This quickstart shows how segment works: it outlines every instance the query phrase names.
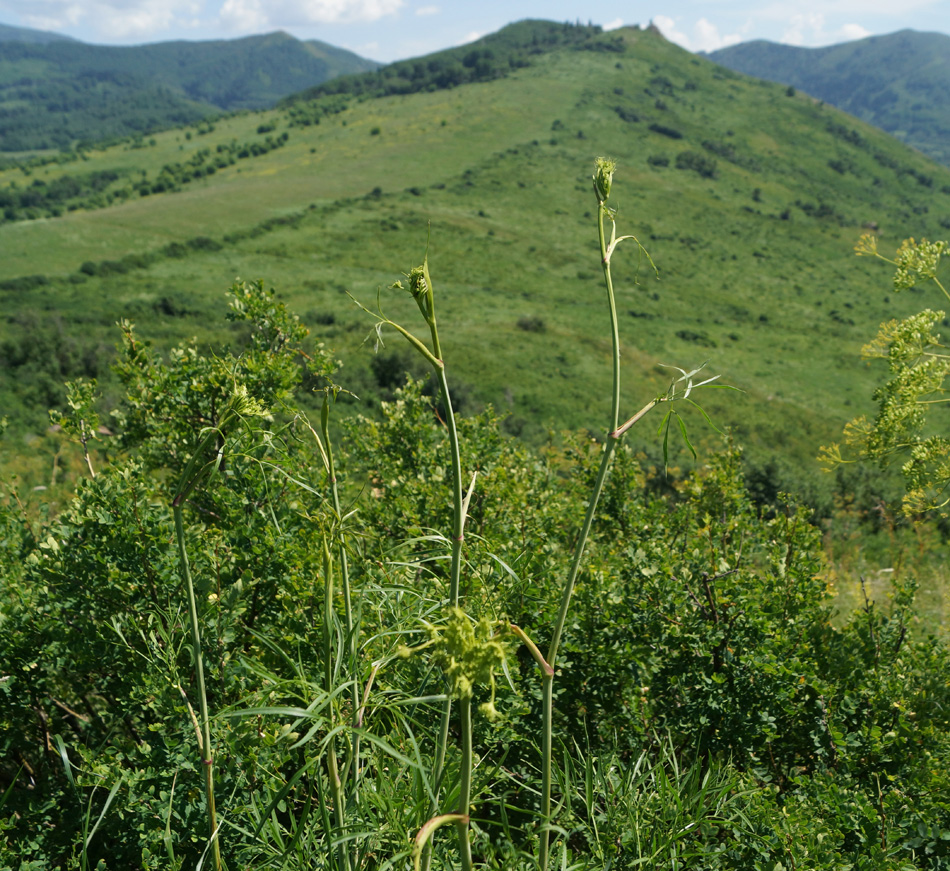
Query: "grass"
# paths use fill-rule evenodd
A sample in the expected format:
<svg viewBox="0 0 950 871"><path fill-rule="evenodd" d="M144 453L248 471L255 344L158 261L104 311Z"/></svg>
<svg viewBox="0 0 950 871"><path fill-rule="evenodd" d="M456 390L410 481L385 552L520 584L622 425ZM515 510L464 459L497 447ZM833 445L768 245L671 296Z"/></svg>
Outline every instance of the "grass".
<svg viewBox="0 0 950 871"><path fill-rule="evenodd" d="M617 156L624 187L619 216L637 224L660 269L660 282L630 262L617 272L624 377L661 391L669 376L660 363L707 364L744 393L727 407L712 400L710 409L759 457L777 451L807 469L817 445L834 437L844 420L865 409L875 376L856 364L859 347L901 300L888 299L886 275L850 253L861 224L873 219L886 240L941 232L936 219L950 211L950 174L861 123L803 96L787 97L783 87L748 80L681 51L652 32L626 31L627 53L556 51L507 79L445 91L367 100L310 128L292 128L287 146L191 183L179 191L51 220L0 225L0 279L42 273L54 279L48 287L1 294L7 314L56 312L68 330L84 325L78 341L108 349L117 317L148 318L160 343L191 334L212 340L207 318L221 287L236 276L267 278L327 343L349 359L363 341L363 328L343 289L365 297L391 280L391 264L404 263L426 235L446 293L442 317L462 349L456 393L465 411L489 403L511 415L508 429L538 443L550 429L573 428L606 411L590 398L604 396L603 363L609 352L597 327L599 290L582 227L591 145ZM154 148L93 151L82 169L145 166L149 172L218 142L251 140L264 120L284 124L280 112L223 118L212 133L186 139L182 130L156 135ZM64 282L82 263L159 250L170 242L243 233L268 218L302 212L301 223L227 244L222 251L161 260L147 269L73 285ZM367 355L358 355L350 375L356 392L368 402L381 394ZM676 154L686 149L717 157L716 178L674 168ZM879 163L876 153L935 178L931 189ZM846 158L854 169L842 175L826 165L831 154ZM2 392L14 410L24 402L9 382ZM526 331L517 325L543 313L543 330ZM705 149L703 142L733 149L730 161ZM163 314L162 299L179 300L179 317ZM646 162L656 152L671 158L666 168ZM682 132L681 140L650 129L650 124ZM72 171L69 165L42 167L49 176ZM16 337L9 321L0 327L0 341ZM13 415L37 428L37 411ZM638 114L638 122L623 121L616 107ZM19 170L8 170L0 181L24 180ZM822 202L836 214L815 217ZM401 303L386 301L396 318ZM502 373L519 371L517 383Z"/></svg>
<svg viewBox="0 0 950 871"><path fill-rule="evenodd" d="M902 592L896 618L872 610L832 625L822 578L820 540L804 512L786 506L764 513L743 486L737 452L721 451L670 500L646 491L646 475L620 437L620 421L671 381L657 372L658 390L623 367L612 278L638 251L631 241L613 261L605 231L606 164L599 161L596 206L600 246L579 245L606 279L613 334L603 342L603 291L579 299L550 278L562 269L577 271L555 222L529 236L547 251L548 273L517 283L538 261L522 252L519 271L507 277L490 259L478 283L432 237L425 261L384 297L382 321L397 344L408 338L440 380L442 410L411 383L373 419L354 419L335 463L329 421L333 384L324 392L319 434L293 407L303 334L297 321L258 283L232 286L233 340L244 352L190 350L163 362L124 326L122 450L98 455L64 511L28 519L12 500L0 502L4 683L0 701L4 758L16 760L32 788L14 791L3 850L15 860L33 848L52 864L95 866L99 858L144 867L163 848L171 868L222 862L247 868L456 866L464 868L746 867L831 867L883 846L894 871L914 859L913 832L941 848L947 731L946 648L906 635L910 600ZM455 421L447 391L457 369L488 365L499 344L466 361L467 347L439 339L467 327L454 301L492 306L488 314L547 361L546 337L592 309L589 358L557 360L564 368L601 365L613 380L586 375L574 389L575 413L611 430L603 447L578 437L536 454L500 436L491 417ZM310 227L330 227L312 260L335 276L367 269L343 238L382 230L378 211L365 215L362 202L390 207L385 222L405 221L412 192L308 210L300 224L245 238L276 264ZM74 390L68 433L94 430L87 393ZM523 295L550 282L554 306L522 312ZM402 327L420 310L429 328L428 347ZM429 258L438 254L447 278L435 271L441 330L436 329ZM504 197L484 217L513 233ZM445 249L465 247L459 216ZM227 255L217 251L183 258L189 267ZM577 399L607 382L606 403ZM505 376L512 391L529 378L517 366ZM308 345L315 377L330 362ZM48 772L51 741L66 768ZM453 822L459 846L439 828ZM165 257L152 270L182 265Z"/></svg>

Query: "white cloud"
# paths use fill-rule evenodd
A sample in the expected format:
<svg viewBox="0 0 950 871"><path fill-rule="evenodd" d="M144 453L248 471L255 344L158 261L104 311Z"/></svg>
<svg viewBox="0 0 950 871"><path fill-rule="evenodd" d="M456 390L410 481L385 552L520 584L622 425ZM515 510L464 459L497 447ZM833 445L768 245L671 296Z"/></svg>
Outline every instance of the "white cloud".
<svg viewBox="0 0 950 871"><path fill-rule="evenodd" d="M246 33L318 24L373 22L396 13L405 6L406 0L217 0L206 10L204 0L32 0L27 4L14 0L0 0L0 15L11 9L8 19L19 20L26 26L47 30L82 29L108 40L159 39L176 30L202 28L223 28L230 32Z"/></svg>
<svg viewBox="0 0 950 871"><path fill-rule="evenodd" d="M652 23L658 28L665 38L688 49L690 48L689 40L688 36L677 28L677 24L673 19L666 16L660 15L653 18Z"/></svg>
<svg viewBox="0 0 950 871"><path fill-rule="evenodd" d="M403 7L405 0L274 0L264 3L259 0L225 0L220 12L221 20L226 23L235 23L241 20L253 20L258 22L254 28L258 30L273 27L289 27L301 25L351 23L370 23L395 13Z"/></svg>
<svg viewBox="0 0 950 871"><path fill-rule="evenodd" d="M872 35L870 31L858 24L854 23L849 23L840 28L839 33L843 40L848 41L862 39Z"/></svg>
<svg viewBox="0 0 950 871"><path fill-rule="evenodd" d="M226 28L233 31L246 32L256 32L266 29L268 25L268 18L261 8L260 0L225 0L219 12L220 19Z"/></svg>
<svg viewBox="0 0 950 871"><path fill-rule="evenodd" d="M624 22L622 18L617 18L603 25L603 31L611 31L620 28L624 26Z"/></svg>
<svg viewBox="0 0 950 871"><path fill-rule="evenodd" d="M696 37L694 44L694 50L701 51L713 51L742 42L742 36L737 33L725 35L720 35L718 28L705 18L701 18L695 25L694 30Z"/></svg>
<svg viewBox="0 0 950 871"><path fill-rule="evenodd" d="M821 12L806 12L791 16L787 28L780 39L782 43L799 46L824 41L826 37L824 32L825 18Z"/></svg>
<svg viewBox="0 0 950 871"><path fill-rule="evenodd" d="M825 15L819 12L792 15L788 20L787 27L780 41L788 44L802 46L818 46L861 39L871 35L871 31L856 23L847 23L835 29L827 29Z"/></svg>
<svg viewBox="0 0 950 871"><path fill-rule="evenodd" d="M430 16L439 14L441 11L440 7L435 5L426 6L418 7L415 11L416 16Z"/></svg>
<svg viewBox="0 0 950 871"><path fill-rule="evenodd" d="M75 27L90 26L103 37L109 39L142 38L161 32L179 21L181 16L194 16L200 9L192 0L96 0L81 2L74 0L34 0L28 12L24 14L20 11L25 26L54 31ZM1 3L0 9L7 7L8 3Z"/></svg>
<svg viewBox="0 0 950 871"><path fill-rule="evenodd" d="M742 41L743 37L741 33L735 33L724 35L720 34L718 27L706 18L700 18L692 27L691 36L681 29L678 22L666 16L658 16L653 19L653 23L657 26L666 38L691 51L713 51Z"/></svg>
<svg viewBox="0 0 950 871"><path fill-rule="evenodd" d="M471 31L464 37L459 41L458 45L464 45L475 41L481 38L485 35L483 32L475 31Z"/></svg>

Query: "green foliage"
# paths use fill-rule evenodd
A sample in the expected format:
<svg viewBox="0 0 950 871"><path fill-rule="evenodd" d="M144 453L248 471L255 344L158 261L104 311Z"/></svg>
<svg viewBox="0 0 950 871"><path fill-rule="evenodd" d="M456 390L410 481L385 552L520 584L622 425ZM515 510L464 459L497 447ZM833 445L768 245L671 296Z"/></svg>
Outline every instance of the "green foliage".
<svg viewBox="0 0 950 871"><path fill-rule="evenodd" d="M579 126L624 166L643 166L650 154L690 150L717 159L717 181L708 184L692 171L646 171L618 206L652 216L642 235L663 274L658 284L629 259L617 272L624 377L662 391L666 380L659 363L704 361L745 392L726 401L712 398L710 412L722 426L733 426L749 457L761 466L778 450L806 487L830 501L830 487L812 463L814 445L831 440L846 420L867 410L844 404L870 394L873 372L840 364L841 347L862 342L892 310L871 288L869 266L846 264L847 238L870 218L894 234L941 238L939 221L950 214L950 175L918 154L826 106L785 98L783 90L726 77L722 69L678 49L653 32L628 28L605 35L623 42L623 52L576 51L568 47L538 54L512 77L396 99L340 99L320 124L294 129L283 147L239 160L233 150L287 132L291 111L218 118L211 132L175 131L149 138L14 165L0 172L0 188L92 172L116 172L120 177L104 194L156 182L165 166L182 169L164 193L118 199L95 214L79 209L51 220L0 226L0 279L6 321L0 322L0 347L12 344L31 358L28 367L2 368L0 406L11 421L11 440L41 435L49 408L62 405L60 382L95 376L109 411L121 391L107 366L117 318L155 324L149 336L162 353L195 336L200 346L229 344L234 338L213 314L220 289L237 276L266 275L302 316L347 358L347 385L363 410L392 397L392 382L378 386L372 355L360 347L365 331L342 288L369 300L433 222L431 257L448 289L440 312L458 349L453 377L454 394L473 412L490 405L511 414L506 427L535 445L545 442L547 427L585 427L589 399L610 393L602 360L600 292L578 229L585 207L567 221L557 215L590 197L588 145L573 136ZM659 76L673 85L662 114L639 84ZM784 130L780 153L762 138L761 129ZM523 316L543 318L544 334L519 329ZM625 123L613 109L620 102L642 118L638 124ZM679 143L649 130L654 122L682 133ZM826 165L829 155L855 166L843 176ZM706 149L706 142L723 146L739 163ZM551 146L552 124L560 118L565 130ZM277 132L257 135L257 126L274 123ZM191 169L217 169L187 182ZM925 188L910 171L934 181ZM635 437L643 450L653 437ZM212 246L192 247L203 236Z"/></svg>
<svg viewBox="0 0 950 871"><path fill-rule="evenodd" d="M97 209L126 201L133 197L179 191L184 185L213 175L219 170L233 165L239 160L262 156L285 145L290 135L285 131L276 137L268 135L262 140L240 144L236 141L218 145L214 153L210 148L199 148L187 161L163 165L152 180L146 171L132 170L63 174L49 184L38 178L26 189L21 190L15 182L0 192L0 206L4 221L33 220L43 217L60 216L64 210ZM151 257L142 255L128 255L119 262L107 261L97 265L87 260L79 269L89 275L113 272L127 272L130 259L132 268L143 268L151 262ZM5 289L27 289L47 282L44 276L33 276L33 283L21 279L18 287L6 283ZM198 250L213 250L221 245L205 237L197 237L209 244L193 246ZM273 125L261 125L267 127L264 133L273 129Z"/></svg>
<svg viewBox="0 0 950 871"><path fill-rule="evenodd" d="M292 406L302 327L259 283L232 288L232 318L245 329L240 355L183 348L164 364L125 326L125 353L119 365L128 392L116 423L124 450L82 483L61 514L26 521L15 500L0 502L2 778L10 788L4 808L3 862L65 867L103 860L135 869L195 865L206 847L200 767L189 704L195 704L167 488L206 427L219 426L222 437L207 457L217 472L186 506L186 538L198 592L212 709L230 714L211 720L225 860L252 867L323 861L332 839L349 830L357 862L404 857L429 808L426 774L435 726L425 657L396 658L398 643L412 643L421 620L436 624L440 597L426 591L446 580L444 529L452 517L445 482L450 460L445 431L418 382L401 389L380 420L353 421L341 457L345 493L360 492L358 534L348 545L351 581L358 591L362 785L338 827L325 762L329 731L346 728L347 648L340 589L327 601L324 540L338 524L318 447ZM793 507L762 516L744 488L737 451L726 450L670 497L649 497L634 452L621 449L602 496L559 659L554 787L568 860L588 869L679 861L714 869L835 868L938 868L946 858L948 725L947 645L911 631L913 588L900 589L890 610L871 604L836 628L821 577L819 534ZM459 420L467 467L480 471L469 509L463 591L474 612L507 617L543 643L553 619L555 589L573 548L574 519L595 474L599 455L586 438L538 455L502 436L497 417ZM474 854L486 867L532 867L527 856L539 710L535 663L522 647L498 676L498 725L476 721L473 746L481 759L472 784ZM252 426L220 427L224 407L242 383L275 415ZM493 650L499 639L466 619L464 625ZM453 795L459 768L449 753L445 788ZM330 617L330 661L318 626ZM453 848L437 836L437 856Z"/></svg>

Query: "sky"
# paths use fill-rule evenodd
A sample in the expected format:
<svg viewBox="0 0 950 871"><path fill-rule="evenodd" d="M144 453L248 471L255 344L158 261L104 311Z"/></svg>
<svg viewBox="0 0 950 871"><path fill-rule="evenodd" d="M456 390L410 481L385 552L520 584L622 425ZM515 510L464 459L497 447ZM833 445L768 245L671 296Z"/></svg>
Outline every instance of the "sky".
<svg viewBox="0 0 950 871"><path fill-rule="evenodd" d="M177 39L224 39L283 30L301 39L317 39L380 62L389 62L463 44L498 30L509 22L531 18L599 24L608 30L624 25L647 25L652 21L666 37L692 51L709 51L756 38L813 48L909 28L950 34L950 0L691 0L546 0L468 0L459 3L446 0L0 0L0 23L55 32L91 43L128 45Z"/></svg>

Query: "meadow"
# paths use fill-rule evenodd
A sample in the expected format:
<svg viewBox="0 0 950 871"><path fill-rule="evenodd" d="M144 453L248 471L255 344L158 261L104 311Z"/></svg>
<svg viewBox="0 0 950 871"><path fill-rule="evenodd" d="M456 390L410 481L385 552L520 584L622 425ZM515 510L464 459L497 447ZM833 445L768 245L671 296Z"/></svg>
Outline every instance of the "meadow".
<svg viewBox="0 0 950 871"><path fill-rule="evenodd" d="M941 869L950 857L947 654L940 512L900 515L901 479L881 475L871 441L852 440L850 463L820 486L816 454L861 413L888 435L871 393L888 378L886 360L867 370L858 355L882 321L939 305L920 248L909 249L915 281L893 284L894 266L853 252L861 234L887 255L907 236L938 235L950 205L950 173L834 109L691 57L647 30L542 54L502 79L431 92L311 104L320 124L291 126L291 107L155 135L155 142L83 151L84 170L134 169L154 179L201 148L288 133L283 145L147 196L125 196L51 217L14 214L0 226L6 471L0 517L0 862L10 868L476 868ZM900 434L934 448L930 482L943 488L940 404L904 418ZM891 377L943 374L941 344L918 333L919 354L892 357ZM72 163L41 159L3 171L0 185L73 173Z"/></svg>
<svg viewBox="0 0 950 871"><path fill-rule="evenodd" d="M652 32L628 31L626 51L550 51L502 80L425 93L357 101L310 127L288 127L287 110L221 119L212 132L171 131L138 149L133 143L84 153L83 171L112 170L158 178L162 165L186 163L200 150L288 133L284 146L179 186L181 190L0 226L5 309L4 343L24 336L22 320L47 310L81 357L107 358L114 343L116 319L149 317L159 337L208 336L210 314L233 277L265 278L353 367L354 391L371 402L380 396L372 355L357 352L364 337L359 315L344 291L366 296L387 281L391 267L426 238L452 292L446 314L465 353L459 377L474 409L490 404L511 415L509 426L538 443L549 429L582 426L585 396L599 394L596 356L606 353L596 329L597 273L588 266L589 243L581 242L591 153L614 154L632 183L621 206L659 267L659 282L634 263L623 265L624 361L650 391L665 382L657 364L693 365L706 361L745 393L727 421L752 452L761 445L804 464L867 396L874 377L852 364L864 339L902 303L880 291L884 273L851 254L862 224L875 222L883 242L939 233L950 208L949 173L873 130L803 96L741 77L680 51ZM55 371L39 390L31 380L32 361L2 388L9 417L25 424L30 403L34 432L66 372ZM53 181L74 167L50 163L31 170L7 169L0 184ZM716 167L709 178L679 158L701 155ZM221 249L188 248L189 240L211 239ZM37 275L50 282L24 291L23 278ZM133 265L151 254L158 258L141 269Z"/></svg>

